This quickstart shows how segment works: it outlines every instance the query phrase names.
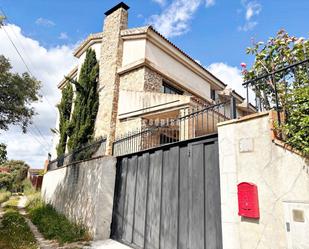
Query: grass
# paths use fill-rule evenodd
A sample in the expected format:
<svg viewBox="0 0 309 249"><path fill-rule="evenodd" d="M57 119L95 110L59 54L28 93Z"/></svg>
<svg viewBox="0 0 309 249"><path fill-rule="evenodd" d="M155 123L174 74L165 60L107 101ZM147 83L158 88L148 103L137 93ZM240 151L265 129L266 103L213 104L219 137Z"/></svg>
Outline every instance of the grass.
<svg viewBox="0 0 309 249"><path fill-rule="evenodd" d="M11 196L11 198L7 201L4 203L3 209L6 211L11 210L17 210L17 208L19 200L19 196Z"/></svg>
<svg viewBox="0 0 309 249"><path fill-rule="evenodd" d="M11 194L9 191L0 190L0 204L4 202L5 202L10 198Z"/></svg>
<svg viewBox="0 0 309 249"><path fill-rule="evenodd" d="M86 230L83 226L70 222L64 215L60 214L50 205L46 205L38 198L33 198L28 204L27 209L29 213L30 218L35 225L36 225L38 229L43 235L47 239L53 239L58 240L59 244L68 243L79 241L84 241L90 239L88 234Z"/></svg>
<svg viewBox="0 0 309 249"><path fill-rule="evenodd" d="M37 192L27 196L28 199L26 205L28 211L31 210L35 209L39 207L42 207L43 205L43 201L42 201L40 192Z"/></svg>
<svg viewBox="0 0 309 249"><path fill-rule="evenodd" d="M0 228L0 248L11 249L37 249L36 241L33 235L24 218L16 211L7 211L3 216Z"/></svg>

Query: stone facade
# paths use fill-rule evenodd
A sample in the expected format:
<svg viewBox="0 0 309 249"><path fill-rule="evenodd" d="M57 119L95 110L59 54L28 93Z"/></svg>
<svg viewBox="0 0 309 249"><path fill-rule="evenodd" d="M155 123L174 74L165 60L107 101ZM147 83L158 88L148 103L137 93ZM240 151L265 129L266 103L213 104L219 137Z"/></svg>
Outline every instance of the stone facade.
<svg viewBox="0 0 309 249"><path fill-rule="evenodd" d="M210 98L210 89L221 89L223 84L211 75L204 69L170 42L149 26L137 28L128 29L128 6L122 3L107 11L105 16L103 31L94 35L90 35L82 45L73 54L78 58L77 77L85 56L85 51L90 48L95 50L98 58L100 67L98 88L99 96L99 107L95 125L94 137L107 136L106 154L111 156L112 148L115 137L133 130L142 129L141 125L132 128L132 119L136 119L135 124L141 124L140 120L146 117L147 111L160 117L167 107L173 107L181 108L185 105L193 107L204 106L213 102ZM165 81L183 92L183 96L162 93L162 86ZM131 91L127 98L122 100L121 105L118 100L122 95L122 91ZM118 114L125 109L125 113L135 113L125 117ZM174 106L169 105L170 102L179 103ZM137 93L134 97L133 91ZM127 108L122 108L123 104ZM143 111L138 112L141 108ZM185 96L190 98L182 98Z"/></svg>
<svg viewBox="0 0 309 249"><path fill-rule="evenodd" d="M137 91L143 91L144 85L144 81L145 69L144 67L140 67L140 68L135 69L126 73L121 75L120 78L120 90Z"/></svg>
<svg viewBox="0 0 309 249"><path fill-rule="evenodd" d="M163 84L163 78L161 75L154 71L146 67L145 68L145 72L144 76L145 82L144 87L144 91L155 92L161 92L162 82Z"/></svg>
<svg viewBox="0 0 309 249"><path fill-rule="evenodd" d="M118 103L119 85L119 76L117 73L117 69L121 66L122 56L122 41L120 35L121 30L126 29L128 24L128 14L126 10L122 8L119 8L105 17L101 50L99 84L99 88L102 89L99 93L99 106L95 131L95 136L107 136L106 154L111 154L112 150L112 142L114 141L116 125Z"/></svg>

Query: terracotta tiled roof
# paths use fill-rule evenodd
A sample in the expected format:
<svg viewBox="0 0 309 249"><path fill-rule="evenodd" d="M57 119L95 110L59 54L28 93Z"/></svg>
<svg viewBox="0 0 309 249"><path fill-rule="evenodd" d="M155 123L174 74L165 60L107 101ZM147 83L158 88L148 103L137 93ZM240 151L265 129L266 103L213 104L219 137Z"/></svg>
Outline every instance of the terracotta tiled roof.
<svg viewBox="0 0 309 249"><path fill-rule="evenodd" d="M127 29L121 31L121 36L125 36L130 35L140 34L147 33L147 31L152 27L148 25L148 26L139 27L135 28Z"/></svg>

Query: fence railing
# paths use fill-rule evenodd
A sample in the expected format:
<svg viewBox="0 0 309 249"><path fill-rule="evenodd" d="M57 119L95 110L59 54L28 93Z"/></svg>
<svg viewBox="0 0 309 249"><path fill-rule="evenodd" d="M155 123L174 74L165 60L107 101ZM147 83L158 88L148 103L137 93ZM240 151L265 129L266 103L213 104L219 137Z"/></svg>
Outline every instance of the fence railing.
<svg viewBox="0 0 309 249"><path fill-rule="evenodd" d="M49 162L47 170L51 170L69 164L79 161L89 159L93 157L101 156L104 155L106 146L106 138L99 138L94 141L79 148L71 152L58 157L58 158Z"/></svg>
<svg viewBox="0 0 309 249"><path fill-rule="evenodd" d="M282 114L288 119L288 114L287 110L283 110L284 102L291 90L295 89L295 87L308 87L309 83L309 59L305 59L305 60L282 66L277 68L271 72L261 75L257 75L255 78L244 83L243 84L247 91L247 103L250 103L250 99L249 88L251 88L255 97L256 110L260 111L264 111L268 110L273 109L277 111L277 118L279 126L283 123Z"/></svg>
<svg viewBox="0 0 309 249"><path fill-rule="evenodd" d="M156 147L162 145L189 139L217 132L217 123L234 118L236 118L236 103L234 98L232 96L231 101L225 102L205 107L193 108L184 108L179 110L179 114L173 118L168 118L153 120L149 120L143 123L143 128L126 134L123 136L117 138L113 145L113 155L117 156L136 152Z"/></svg>

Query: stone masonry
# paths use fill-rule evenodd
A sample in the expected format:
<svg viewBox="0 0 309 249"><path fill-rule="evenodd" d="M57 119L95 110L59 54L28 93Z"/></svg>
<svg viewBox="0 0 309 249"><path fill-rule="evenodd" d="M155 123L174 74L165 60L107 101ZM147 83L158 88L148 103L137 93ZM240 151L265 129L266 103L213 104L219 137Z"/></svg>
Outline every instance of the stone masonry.
<svg viewBox="0 0 309 249"><path fill-rule="evenodd" d="M145 81L144 87L144 91L157 92L161 92L162 82L163 82L163 78L161 75L154 71L146 67L145 68L145 73L144 77Z"/></svg>
<svg viewBox="0 0 309 249"><path fill-rule="evenodd" d="M122 8L117 8L114 12L107 14L104 23L104 25L101 52L99 81L99 89L103 89L99 93L99 107L95 131L95 136L107 136L106 154L110 155L112 151L112 145L115 135L117 112L118 106L119 84L119 76L117 73L117 69L121 66L123 45L120 35L121 30L126 29L128 24L128 13L126 9Z"/></svg>

